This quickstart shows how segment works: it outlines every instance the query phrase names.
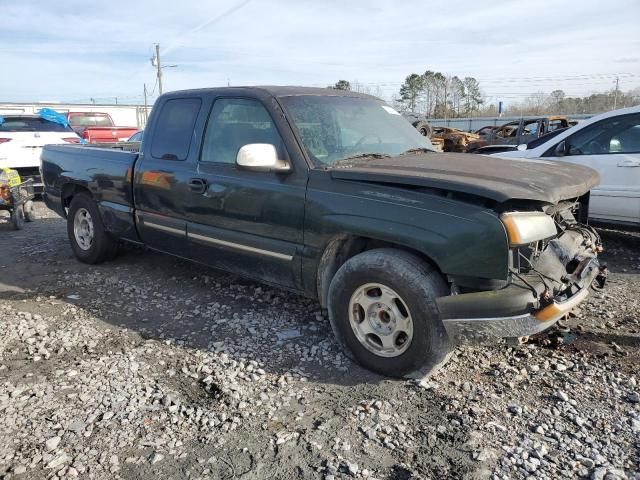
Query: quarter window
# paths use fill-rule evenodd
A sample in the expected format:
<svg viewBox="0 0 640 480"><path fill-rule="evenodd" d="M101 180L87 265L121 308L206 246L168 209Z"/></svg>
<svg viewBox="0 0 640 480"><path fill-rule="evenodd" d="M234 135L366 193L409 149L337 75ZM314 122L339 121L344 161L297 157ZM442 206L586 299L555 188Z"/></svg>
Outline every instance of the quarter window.
<svg viewBox="0 0 640 480"><path fill-rule="evenodd" d="M234 164L239 150L244 145L257 143L270 144L274 145L282 158L284 150L281 138L271 117L265 107L258 100L234 98L217 99L212 109L206 128L200 160L206 162Z"/></svg>
<svg viewBox="0 0 640 480"><path fill-rule="evenodd" d="M169 160L185 160L188 155L193 136L195 123L201 106L201 100L197 98L180 98L167 100L163 105L156 123L151 146L151 155L155 158Z"/></svg>

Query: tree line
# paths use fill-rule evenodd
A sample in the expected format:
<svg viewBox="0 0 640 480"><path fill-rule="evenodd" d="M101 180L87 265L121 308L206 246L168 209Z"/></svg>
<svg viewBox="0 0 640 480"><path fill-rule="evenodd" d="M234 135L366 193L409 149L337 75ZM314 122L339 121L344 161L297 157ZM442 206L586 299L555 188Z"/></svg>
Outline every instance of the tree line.
<svg viewBox="0 0 640 480"><path fill-rule="evenodd" d="M462 78L428 70L423 74L413 73L407 76L399 91L399 96L392 101L399 110L422 114L428 117L456 117L467 116L479 111L484 102L479 82L473 77L466 77ZM354 89L350 82L346 80L340 80L329 88L348 90Z"/></svg>
<svg viewBox="0 0 640 480"><path fill-rule="evenodd" d="M488 102L481 89L479 82L473 77L459 77L428 70L423 74L412 73L406 77L396 97L392 99L393 105L400 111L420 114L430 118L450 118L476 116L498 116L496 103ZM582 97L568 97L563 90L557 89L548 94L542 91L531 94L522 101L508 104L503 112L504 116L521 116L559 114L592 114L640 104L640 87L626 92L614 89L605 92L595 93ZM350 82L346 80L340 80L328 88L358 91L380 97L385 96L379 87L373 89L357 82Z"/></svg>
<svg viewBox="0 0 640 480"><path fill-rule="evenodd" d="M562 89L553 90L549 95L542 91L532 94L521 102L508 107L505 113L514 116L519 115L564 114L568 115L577 114L593 114L640 104L640 87L626 92L614 89L605 92L595 93L582 97L568 97Z"/></svg>

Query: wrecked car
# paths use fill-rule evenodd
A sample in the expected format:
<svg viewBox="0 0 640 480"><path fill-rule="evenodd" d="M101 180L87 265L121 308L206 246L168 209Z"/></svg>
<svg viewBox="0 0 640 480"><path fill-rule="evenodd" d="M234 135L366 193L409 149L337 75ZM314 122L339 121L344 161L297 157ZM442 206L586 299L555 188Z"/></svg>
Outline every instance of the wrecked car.
<svg viewBox="0 0 640 480"><path fill-rule="evenodd" d="M566 128L570 126L567 117L563 116L551 116L545 117L525 118L507 123L491 131L485 130L479 139L469 142L468 152L474 152L480 148L492 145L516 145L526 144L546 134L556 130Z"/></svg>
<svg viewBox="0 0 640 480"><path fill-rule="evenodd" d="M470 143L478 140L482 137L476 134L463 131L455 128L445 127L437 127L433 129L431 140L440 139L443 141L443 151L448 152L458 152L463 153L467 152Z"/></svg>
<svg viewBox="0 0 640 480"><path fill-rule="evenodd" d="M592 281L601 274L597 256L601 246L596 231L578 222L573 214L598 180L597 173L586 167L539 161L517 161L452 153L434 153L431 143L394 109L375 97L348 91L293 87L228 87L170 92L159 97L154 105L139 153L86 147L46 146L41 157L47 205L67 220L68 237L74 254L81 261L92 265L112 258L120 242L133 243L314 297L327 311L334 334L349 355L365 367L381 374L400 377L422 375L442 365L457 342L525 336L546 330L587 297Z"/></svg>
<svg viewBox="0 0 640 480"><path fill-rule="evenodd" d="M440 152L445 151L444 148L445 141L441 138L434 136L434 130L430 124L424 118L419 115L412 113L406 112L402 114L408 120L409 120L414 128L422 135L429 138L430 142L436 151Z"/></svg>

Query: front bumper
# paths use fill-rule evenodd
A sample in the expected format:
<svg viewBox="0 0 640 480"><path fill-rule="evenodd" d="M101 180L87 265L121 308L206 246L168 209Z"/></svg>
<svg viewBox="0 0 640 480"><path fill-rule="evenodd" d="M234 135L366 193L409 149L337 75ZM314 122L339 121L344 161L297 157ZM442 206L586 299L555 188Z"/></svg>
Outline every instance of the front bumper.
<svg viewBox="0 0 640 480"><path fill-rule="evenodd" d="M589 288L601 271L600 265L593 250L593 243L586 239L582 232L574 231L565 231L562 236L551 241L549 246L544 250L534 265L539 273L534 272L518 275L507 287L497 290L468 293L439 298L437 301L443 323L451 340L458 343L484 342L500 338L528 336L541 332L550 327L585 300L589 293ZM569 273L566 267L579 263L579 268Z"/></svg>

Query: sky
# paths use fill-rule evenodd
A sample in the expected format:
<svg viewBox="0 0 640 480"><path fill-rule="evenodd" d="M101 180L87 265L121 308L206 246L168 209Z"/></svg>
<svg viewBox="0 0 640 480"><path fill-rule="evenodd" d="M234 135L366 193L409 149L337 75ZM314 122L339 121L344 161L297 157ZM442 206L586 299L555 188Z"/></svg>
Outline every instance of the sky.
<svg viewBox="0 0 640 480"><path fill-rule="evenodd" d="M430 70L477 78L489 102L504 100L506 104L518 102L534 92L562 89L571 97L614 88L616 75L623 91L640 87L640 0L573 0L428 2L423 0L334 0L148 0L91 2L71 0L0 0L0 102L65 101L86 102L93 98L100 102L141 103L144 83L157 96L156 74L150 60L155 42L160 44L162 64L178 66L163 69L164 90L235 85L291 85L326 86L344 78L391 100L407 75Z"/></svg>

